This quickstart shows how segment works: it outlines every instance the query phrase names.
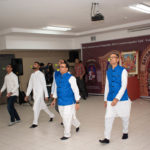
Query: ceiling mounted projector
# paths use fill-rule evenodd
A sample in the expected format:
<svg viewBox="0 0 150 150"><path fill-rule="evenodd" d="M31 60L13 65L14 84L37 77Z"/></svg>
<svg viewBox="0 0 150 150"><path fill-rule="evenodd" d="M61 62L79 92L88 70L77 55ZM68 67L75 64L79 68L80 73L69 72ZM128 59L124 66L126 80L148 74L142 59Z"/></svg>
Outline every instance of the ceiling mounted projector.
<svg viewBox="0 0 150 150"><path fill-rule="evenodd" d="M99 14L95 14L97 15L91 17L91 20L94 21L104 20L104 16L100 13Z"/></svg>
<svg viewBox="0 0 150 150"><path fill-rule="evenodd" d="M97 21L104 20L104 16L100 13L99 4L100 3L92 3L91 12L91 20L93 21Z"/></svg>

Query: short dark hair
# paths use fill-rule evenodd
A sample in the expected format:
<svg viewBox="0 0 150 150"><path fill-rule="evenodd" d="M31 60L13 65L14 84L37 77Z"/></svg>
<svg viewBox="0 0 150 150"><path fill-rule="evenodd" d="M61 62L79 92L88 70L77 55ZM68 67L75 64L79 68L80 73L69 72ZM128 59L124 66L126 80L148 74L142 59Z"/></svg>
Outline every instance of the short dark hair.
<svg viewBox="0 0 150 150"><path fill-rule="evenodd" d="M119 59L119 54L117 53L111 53L111 56L113 54L117 56Z"/></svg>
<svg viewBox="0 0 150 150"><path fill-rule="evenodd" d="M67 67L69 71L69 63L68 65L67 61L64 60L64 62L60 64L65 64L66 65L66 69Z"/></svg>
<svg viewBox="0 0 150 150"><path fill-rule="evenodd" d="M37 64L40 66L40 63L37 61L33 62Z"/></svg>
<svg viewBox="0 0 150 150"><path fill-rule="evenodd" d="M12 68L13 71L13 65L11 64L6 65L9 66Z"/></svg>
<svg viewBox="0 0 150 150"><path fill-rule="evenodd" d="M13 65L11 64L6 65L9 66L12 68L12 72L13 70Z"/></svg>
<svg viewBox="0 0 150 150"><path fill-rule="evenodd" d="M13 65L11 64L6 65L9 66L12 68L13 68Z"/></svg>

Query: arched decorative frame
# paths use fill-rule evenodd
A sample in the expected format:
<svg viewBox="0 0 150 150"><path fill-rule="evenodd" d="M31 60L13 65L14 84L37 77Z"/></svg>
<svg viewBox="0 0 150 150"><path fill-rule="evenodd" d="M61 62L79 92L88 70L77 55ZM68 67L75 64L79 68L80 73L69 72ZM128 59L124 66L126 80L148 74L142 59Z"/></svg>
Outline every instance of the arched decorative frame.
<svg viewBox="0 0 150 150"><path fill-rule="evenodd" d="M143 52L140 58L140 72L139 76L140 80L140 96L149 96L148 91L148 66L150 62L150 46L148 46Z"/></svg>

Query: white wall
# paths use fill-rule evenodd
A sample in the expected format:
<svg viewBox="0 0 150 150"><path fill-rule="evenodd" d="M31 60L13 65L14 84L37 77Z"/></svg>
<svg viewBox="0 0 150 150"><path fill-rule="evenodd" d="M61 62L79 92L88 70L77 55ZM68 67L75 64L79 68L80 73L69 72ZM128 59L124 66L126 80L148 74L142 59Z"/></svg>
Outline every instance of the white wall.
<svg viewBox="0 0 150 150"><path fill-rule="evenodd" d="M5 41L6 43L5 36L0 36L0 50L6 49L6 44Z"/></svg>
<svg viewBox="0 0 150 150"><path fill-rule="evenodd" d="M6 36L6 49L24 49L28 50L27 49L33 50L36 49L34 50L44 49L42 50L53 49L51 50L57 49L61 50L61 49L65 50L65 49L69 50L67 49L72 49L72 44L73 40L70 38L57 38L39 37L23 36L16 36L12 35L10 36Z"/></svg>
<svg viewBox="0 0 150 150"><path fill-rule="evenodd" d="M94 34L86 36L82 36L71 38L69 37L65 38L60 36L54 37L40 37L24 35L8 35L5 37L0 37L0 50L4 49L8 49L9 50L13 49L20 50L18 49L33 50L66 50L81 49L81 44L84 43L91 43L91 36L96 36L96 41L92 41L94 42L111 40L124 38L141 36L148 35L150 35L150 29L148 30L139 31L133 32L129 32L126 30L121 30L108 32L96 34Z"/></svg>
<svg viewBox="0 0 150 150"><path fill-rule="evenodd" d="M92 43L91 38L91 36L96 36L96 41L92 41L94 42L103 41L112 40L125 38L134 37L148 35L150 35L150 29L148 30L139 31L133 32L129 32L126 30L117 31L107 32L98 34L88 35L90 36L85 36L74 38L73 48L79 49L80 47L81 49L81 44L84 43Z"/></svg>

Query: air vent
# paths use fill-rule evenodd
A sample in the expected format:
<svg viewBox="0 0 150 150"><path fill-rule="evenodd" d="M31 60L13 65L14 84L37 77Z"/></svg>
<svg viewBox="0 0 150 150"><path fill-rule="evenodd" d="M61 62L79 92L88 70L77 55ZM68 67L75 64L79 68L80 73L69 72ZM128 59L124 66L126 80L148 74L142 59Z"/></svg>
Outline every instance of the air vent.
<svg viewBox="0 0 150 150"><path fill-rule="evenodd" d="M91 36L91 41L96 41L96 36Z"/></svg>

